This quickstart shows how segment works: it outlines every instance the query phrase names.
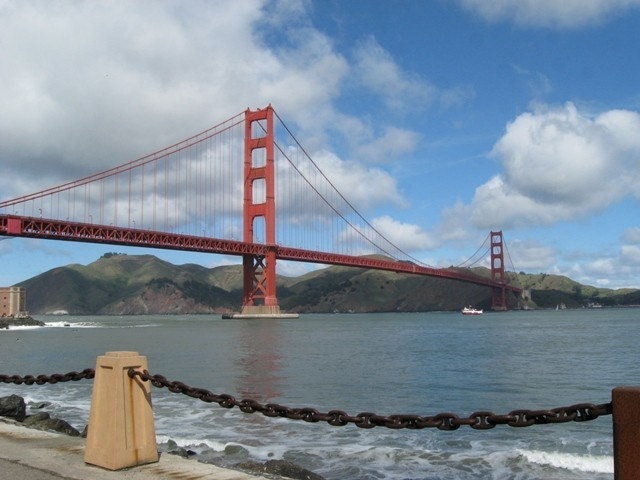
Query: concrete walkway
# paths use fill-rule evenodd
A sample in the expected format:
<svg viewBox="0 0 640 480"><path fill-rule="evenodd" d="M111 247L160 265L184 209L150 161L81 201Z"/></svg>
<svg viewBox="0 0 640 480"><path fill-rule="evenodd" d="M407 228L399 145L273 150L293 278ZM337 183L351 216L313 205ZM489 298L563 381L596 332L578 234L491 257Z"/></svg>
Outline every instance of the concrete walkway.
<svg viewBox="0 0 640 480"><path fill-rule="evenodd" d="M22 479L27 480L58 480L62 479L75 480L113 480L117 479L140 480L197 480L201 479L214 480L263 480L268 477L257 476L185 459L174 455L162 454L159 462L125 469L118 471L110 471L84 463L84 455L85 439L27 428L18 423L4 418L0 418L0 480Z"/></svg>

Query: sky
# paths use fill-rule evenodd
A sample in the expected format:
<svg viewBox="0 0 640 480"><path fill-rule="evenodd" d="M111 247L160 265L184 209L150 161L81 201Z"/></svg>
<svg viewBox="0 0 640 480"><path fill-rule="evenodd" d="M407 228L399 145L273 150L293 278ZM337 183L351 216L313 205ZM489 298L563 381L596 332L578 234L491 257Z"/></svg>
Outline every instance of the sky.
<svg viewBox="0 0 640 480"><path fill-rule="evenodd" d="M377 181L386 188L368 188L361 209L372 224L425 264L440 266L457 265L473 254L492 230L502 230L508 253L507 267L526 272L565 275L584 284L607 288L640 287L640 0L348 0L72 1L0 0L0 200L5 200L84 177L160 149L245 110L272 104L313 158L331 158L334 171L351 172L341 180L345 195ZM88 264L110 251L155 255L176 264L197 263L209 267L240 262L236 257L15 238L0 240L0 285L12 285L56 267L73 263ZM309 267L280 261L279 273L294 275Z"/></svg>

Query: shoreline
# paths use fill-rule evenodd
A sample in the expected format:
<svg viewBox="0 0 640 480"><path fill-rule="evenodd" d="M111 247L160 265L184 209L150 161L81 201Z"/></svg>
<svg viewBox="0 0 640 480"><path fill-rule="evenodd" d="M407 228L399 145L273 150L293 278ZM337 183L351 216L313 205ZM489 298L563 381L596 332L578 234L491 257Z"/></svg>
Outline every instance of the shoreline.
<svg viewBox="0 0 640 480"><path fill-rule="evenodd" d="M0 318L0 329L10 329L10 327L21 326L46 326L45 321L37 320L30 316L25 316L23 317L4 317Z"/></svg>
<svg viewBox="0 0 640 480"><path fill-rule="evenodd" d="M84 463L85 439L48 431L33 429L6 417L0 417L0 463L4 478L24 478L25 472L29 472L28 478L35 480L65 479L70 480L111 480L125 477L140 480L176 480L185 478L215 480L248 480L283 479L284 477L258 475L202 463L166 453L162 453L158 462L114 471Z"/></svg>
<svg viewBox="0 0 640 480"><path fill-rule="evenodd" d="M7 468L15 470L9 477L0 474L1 478L29 478L33 480L51 480L50 472L54 472L57 478L77 479L92 478L102 479L96 472L108 472L113 475L123 471L128 472L135 471L136 480L185 478L183 474L188 473L190 479L233 480L287 479L298 480L324 480L324 478L289 461L272 459L265 462L246 460L230 465L221 465L178 445L171 438L164 447L155 439L155 449L158 453L158 461L147 461L156 456L145 456L147 463L112 470L100 461L95 466L92 458L88 460L85 454L87 442L87 425L82 433L64 420L53 417L44 410L34 414L27 414L27 406L22 396L14 395L0 397L0 472L5 472ZM62 462L56 460L55 452L76 453L71 464L66 456ZM91 449L113 448L100 443L100 437L92 438ZM33 451L41 449L43 441L49 441L54 444L49 446L47 451L32 456ZM45 409L49 402L34 404L30 402L30 408ZM25 469L44 472L40 474L24 474ZM9 442L26 442L26 445L13 445ZM80 469L78 474L69 472Z"/></svg>

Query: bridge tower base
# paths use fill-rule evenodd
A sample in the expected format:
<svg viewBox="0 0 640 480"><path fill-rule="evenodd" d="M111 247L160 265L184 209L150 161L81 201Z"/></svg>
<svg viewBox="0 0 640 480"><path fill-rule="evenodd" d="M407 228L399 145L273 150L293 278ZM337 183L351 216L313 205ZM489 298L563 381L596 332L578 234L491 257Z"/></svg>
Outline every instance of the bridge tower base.
<svg viewBox="0 0 640 480"><path fill-rule="evenodd" d="M492 310L497 311L507 311L506 294L506 287L504 267L503 238L502 231L490 231L491 249L491 277L492 281L502 284L502 287L493 287L492 302Z"/></svg>
<svg viewBox="0 0 640 480"><path fill-rule="evenodd" d="M244 182L243 213L243 242L248 243L256 243L256 235L269 247L266 254L243 254L243 300L241 312L222 316L225 318L296 318L299 314L285 314L280 311L276 294L276 252L277 248L275 234L275 167L274 144L274 112L270 104L268 107L254 111L247 109L245 115Z"/></svg>
<svg viewBox="0 0 640 480"><path fill-rule="evenodd" d="M221 315L223 319L242 319L277 318L299 318L299 314L295 313L285 313L280 310L279 306L271 307L260 305L256 306L245 306L240 313L230 313Z"/></svg>

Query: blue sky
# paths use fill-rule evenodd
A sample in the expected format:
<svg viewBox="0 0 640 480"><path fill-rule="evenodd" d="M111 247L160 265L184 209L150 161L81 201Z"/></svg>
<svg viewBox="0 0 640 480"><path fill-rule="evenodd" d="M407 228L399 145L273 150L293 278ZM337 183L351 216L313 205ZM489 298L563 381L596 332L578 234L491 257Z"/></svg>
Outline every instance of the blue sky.
<svg viewBox="0 0 640 480"><path fill-rule="evenodd" d="M359 204L373 224L427 264L445 266L457 264L475 252L491 229L502 229L516 270L564 274L582 283L603 287L640 287L640 55L640 0L487 0L163 1L64 2L0 0L0 163L0 198L7 199L65 182L123 163L186 137L244 110L273 104L315 160L352 173L339 179L345 194L378 178L386 188L370 188ZM13 284L57 266L91 262L107 251L151 253L177 264L194 262L209 266L239 262L236 258L197 254L19 239L0 240L0 284ZM279 263L281 273L297 274L303 266Z"/></svg>

